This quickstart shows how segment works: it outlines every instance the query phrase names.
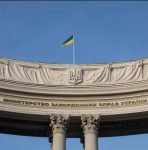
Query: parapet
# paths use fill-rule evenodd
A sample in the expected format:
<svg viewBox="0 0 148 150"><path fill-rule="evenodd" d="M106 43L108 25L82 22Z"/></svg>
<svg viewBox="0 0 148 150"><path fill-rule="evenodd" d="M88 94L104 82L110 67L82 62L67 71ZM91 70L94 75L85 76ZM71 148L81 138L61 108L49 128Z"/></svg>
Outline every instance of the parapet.
<svg viewBox="0 0 148 150"><path fill-rule="evenodd" d="M48 64L44 63L30 62L14 60L4 58L0 58L0 81L6 82L17 83L24 85L25 84L30 85L36 89L38 85L45 88L45 89L50 88L50 92L48 89L49 94L55 87L61 89L70 88L71 92L69 91L67 94L70 92L72 94L76 93L77 94L84 94L82 89L91 88L90 94L95 94L93 93L100 94L107 93L126 92L126 87L128 92L138 90L144 90L145 86L148 82L148 59L138 60L134 61L124 62L105 64L75 64L77 65L69 64ZM98 93L94 92L97 88ZM58 94L62 94L60 90Z"/></svg>

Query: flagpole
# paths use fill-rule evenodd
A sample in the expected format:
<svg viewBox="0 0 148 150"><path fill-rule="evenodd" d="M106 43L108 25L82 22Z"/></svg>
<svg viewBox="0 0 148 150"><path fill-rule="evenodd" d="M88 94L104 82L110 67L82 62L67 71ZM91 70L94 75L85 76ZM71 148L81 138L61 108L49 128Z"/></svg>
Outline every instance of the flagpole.
<svg viewBox="0 0 148 150"><path fill-rule="evenodd" d="M74 40L73 45L73 64L75 64L75 47L74 42L75 44L74 34L73 37Z"/></svg>

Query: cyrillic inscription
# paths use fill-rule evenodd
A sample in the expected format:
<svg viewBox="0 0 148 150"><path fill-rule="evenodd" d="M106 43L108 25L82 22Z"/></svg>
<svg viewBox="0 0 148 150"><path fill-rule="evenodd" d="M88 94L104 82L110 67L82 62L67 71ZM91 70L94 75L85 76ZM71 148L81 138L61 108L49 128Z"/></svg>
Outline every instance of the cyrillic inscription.
<svg viewBox="0 0 148 150"><path fill-rule="evenodd" d="M18 105L22 105L38 107L50 107L55 108L59 107L66 108L97 108L104 107L102 108L107 107L122 107L132 105L141 105L148 104L148 99L144 99L130 100L124 101L108 102L95 102L89 103L83 102L79 103L81 102L40 102L34 101L20 100L4 98L3 101L3 103Z"/></svg>

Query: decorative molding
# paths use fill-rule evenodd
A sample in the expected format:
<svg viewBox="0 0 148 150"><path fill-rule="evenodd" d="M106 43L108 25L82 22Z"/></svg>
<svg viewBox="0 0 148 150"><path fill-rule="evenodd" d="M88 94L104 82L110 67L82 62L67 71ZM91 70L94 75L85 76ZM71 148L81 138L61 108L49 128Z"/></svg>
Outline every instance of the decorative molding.
<svg viewBox="0 0 148 150"><path fill-rule="evenodd" d="M50 117L50 122L51 120L50 125L51 129L52 127L53 134L58 133L64 133L65 135L66 132L69 119L70 119L68 115L59 115L51 114Z"/></svg>
<svg viewBox="0 0 148 150"><path fill-rule="evenodd" d="M24 83L30 83L48 85L69 85L74 86L78 84L81 86L92 86L105 85L134 82L148 80L148 59L139 60L135 61L123 62L107 64L100 64L78 65L50 64L27 62L14 60L10 60L5 58L1 58L0 61L0 79L10 80L17 81Z"/></svg>
<svg viewBox="0 0 148 150"><path fill-rule="evenodd" d="M81 116L82 126L84 134L94 133L98 135L98 129L100 121L100 115L83 115Z"/></svg>
<svg viewBox="0 0 148 150"><path fill-rule="evenodd" d="M71 67L73 68L69 68L68 71L68 82L74 84L75 85L82 82L83 80L83 70L79 67Z"/></svg>
<svg viewBox="0 0 148 150"><path fill-rule="evenodd" d="M84 134L93 133L98 135L98 131L100 123L100 114L101 116L101 127L103 127L101 134L106 136L106 132L109 135L117 135L134 133L148 131L148 129L146 125L148 120L148 59L139 60L135 61L105 64L74 65L67 64L50 64L26 62L1 58L0 61L0 111L1 125L1 129L7 132L11 128L13 133L17 134L16 126L20 126L23 129L21 134L40 135L47 136L47 132L52 133L50 137L57 133L61 134L62 133L66 134L67 126L69 122L69 116L75 122L71 121L72 125L72 129L68 130L73 133L67 135L73 137L81 135L79 128L81 123ZM124 132L116 131L116 127L121 127L122 121L126 123L123 127L127 126ZM132 129L134 120L138 120L135 125L137 128L136 130ZM76 135L75 134L73 128L78 128ZM142 122L142 126L137 125L142 121L143 119L145 123ZM131 122L131 129L129 129L129 124L125 122ZM27 124L26 126L22 120L25 120ZM14 128L10 127L13 123ZM29 126L31 121L33 125ZM49 122L49 115L50 117L50 125ZM14 120L18 120L15 123Z"/></svg>

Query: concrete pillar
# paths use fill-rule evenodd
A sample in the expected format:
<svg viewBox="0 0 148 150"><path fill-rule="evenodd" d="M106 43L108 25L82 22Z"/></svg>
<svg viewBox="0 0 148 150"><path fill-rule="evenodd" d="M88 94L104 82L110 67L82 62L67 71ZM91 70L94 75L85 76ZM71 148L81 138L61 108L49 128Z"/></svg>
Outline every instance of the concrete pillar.
<svg viewBox="0 0 148 150"><path fill-rule="evenodd" d="M50 125L52 129L52 150L66 150L66 135L67 123L69 119L69 116L57 115L51 115L50 118L51 122Z"/></svg>
<svg viewBox="0 0 148 150"><path fill-rule="evenodd" d="M84 149L87 150L98 150L98 133L99 119L100 117L99 116L87 115L82 115L81 118L83 130L84 136Z"/></svg>

